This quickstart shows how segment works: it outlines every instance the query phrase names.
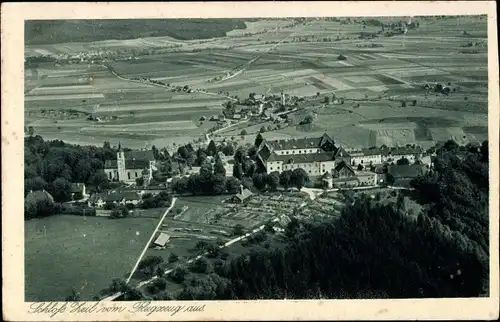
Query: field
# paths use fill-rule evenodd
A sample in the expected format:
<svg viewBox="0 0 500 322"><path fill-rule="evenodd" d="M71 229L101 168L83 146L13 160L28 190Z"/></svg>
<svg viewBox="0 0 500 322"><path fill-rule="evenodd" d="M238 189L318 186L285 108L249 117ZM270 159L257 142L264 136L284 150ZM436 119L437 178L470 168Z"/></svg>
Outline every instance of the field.
<svg viewBox="0 0 500 322"><path fill-rule="evenodd" d="M112 278L124 278L132 269L137 259L148 240L164 210L159 208L149 211L140 217L133 217L117 220L111 220L104 217L87 217L60 215L25 222L25 301L58 301L63 300L71 294L72 289L80 293L82 300L90 300L103 289L110 285Z"/></svg>
<svg viewBox="0 0 500 322"><path fill-rule="evenodd" d="M192 251L198 241L203 240L209 242L226 242L236 237L232 234L234 226L241 225L249 231L283 214L288 214L302 202L303 198L299 196L272 196L260 195L255 197L244 206L221 202L231 196L211 197L180 197L169 217L165 221L160 230L171 236L171 242L166 250L149 249L147 255L160 255L167 259L171 252L183 258L193 257Z"/></svg>
<svg viewBox="0 0 500 322"><path fill-rule="evenodd" d="M487 134L487 74L486 21L483 16L441 18L418 18L421 27L409 30L407 34L388 37L378 34L381 28L356 22L347 24L340 21L313 20L305 24L293 25L291 20L259 20L246 23L248 28L228 32L227 36L202 40L176 40L180 47L169 49L171 38L149 37L132 40L114 40L113 43L139 47L146 42L164 51L113 62L112 66L121 79L98 66L77 64L64 67L42 67L26 71L26 123L35 126L35 131L48 137L59 137L71 141L100 143L105 140L134 147L149 144L160 146L189 141L199 137L213 126L213 122L199 122L200 118L219 114L228 95L246 99L250 93L279 95L283 91L291 96L306 97L307 101L334 94L345 99L345 104L330 104L323 108L320 104L304 104L303 109L317 112L317 120L313 129L307 133L293 125L266 133L267 137L310 136L327 131L341 142L354 148L385 144L392 145L415 143L426 146L451 138L464 142L481 141ZM74 110L90 113L105 120L97 124L87 121L54 122L53 117L47 122L40 113L40 109ZM138 77L151 78L173 86L190 86L192 93L173 92L166 88L126 80ZM434 127L411 121L392 121L401 117L445 119L448 125ZM447 95L422 89L422 84L445 83L454 90ZM224 136L238 135L233 129L218 133ZM377 35L371 39L362 38L366 34ZM229 71L238 72L229 77L223 77ZM336 59L341 53L347 60Z"/></svg>

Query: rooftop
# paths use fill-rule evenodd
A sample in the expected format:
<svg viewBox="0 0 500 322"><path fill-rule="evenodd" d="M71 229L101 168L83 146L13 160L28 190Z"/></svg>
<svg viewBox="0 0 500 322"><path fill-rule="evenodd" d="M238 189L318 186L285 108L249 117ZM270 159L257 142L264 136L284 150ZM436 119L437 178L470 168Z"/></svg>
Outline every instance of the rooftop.
<svg viewBox="0 0 500 322"><path fill-rule="evenodd" d="M301 138L285 139L279 140L267 141L273 149L278 150L282 150L312 148L320 148L325 142L329 141L334 142L326 133L321 136L314 138Z"/></svg>
<svg viewBox="0 0 500 322"><path fill-rule="evenodd" d="M235 197L243 201L252 195L254 194L248 189L243 189L241 193L236 194Z"/></svg>
<svg viewBox="0 0 500 322"><path fill-rule="evenodd" d="M142 160L136 159L126 159L125 162L125 168L128 169L141 169L148 168L149 166L149 160L140 159Z"/></svg>
<svg viewBox="0 0 500 322"><path fill-rule="evenodd" d="M319 153L303 154L279 155L273 152L267 160L268 161L281 161L285 163L309 163L318 162L333 161L334 157L332 152L325 152Z"/></svg>
<svg viewBox="0 0 500 322"><path fill-rule="evenodd" d="M417 154L424 153L423 149L419 146L405 146L403 147L386 147L372 148L356 150L349 152L353 156L359 156L380 155L384 156L393 155L400 155Z"/></svg>
<svg viewBox="0 0 500 322"><path fill-rule="evenodd" d="M81 193L85 187L84 183L72 183L71 186L71 192L74 193Z"/></svg>
<svg viewBox="0 0 500 322"><path fill-rule="evenodd" d="M128 151L124 152L125 159L128 160L135 160L133 159L140 160L147 160L145 161L155 160L154 155L152 150L131 150L133 151Z"/></svg>
<svg viewBox="0 0 500 322"><path fill-rule="evenodd" d="M155 239L154 244L161 246L165 246L168 242L170 240L170 236L168 234L164 233L160 233L160 234L156 240Z"/></svg>

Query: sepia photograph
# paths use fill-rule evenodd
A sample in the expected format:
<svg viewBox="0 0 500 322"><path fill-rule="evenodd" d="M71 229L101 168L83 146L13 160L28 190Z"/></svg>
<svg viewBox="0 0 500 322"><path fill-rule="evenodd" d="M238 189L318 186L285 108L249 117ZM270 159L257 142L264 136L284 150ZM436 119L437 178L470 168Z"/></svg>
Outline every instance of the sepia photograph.
<svg viewBox="0 0 500 322"><path fill-rule="evenodd" d="M24 52L22 83L24 99L15 105L25 133L17 132L22 178L16 176L24 204L17 204L16 216L23 219L17 246L23 249L23 302L37 303L29 313L111 313L97 304L133 303L134 313L168 318L169 302L194 301L185 312L202 312L205 303L214 301L295 300L375 300L492 298L491 281L498 282L498 263L491 265L491 250L498 262L498 231L491 236L491 215L498 221L498 194L492 207L492 184L498 193L498 165L498 133L492 138L490 128L498 132L498 100L492 108L491 98L498 98L498 67L498 57L489 57L491 14L394 14L375 15L321 14L263 16L114 18L92 17L25 19L19 36ZM496 60L496 70L491 71L491 59ZM493 237L497 249L490 248Z"/></svg>

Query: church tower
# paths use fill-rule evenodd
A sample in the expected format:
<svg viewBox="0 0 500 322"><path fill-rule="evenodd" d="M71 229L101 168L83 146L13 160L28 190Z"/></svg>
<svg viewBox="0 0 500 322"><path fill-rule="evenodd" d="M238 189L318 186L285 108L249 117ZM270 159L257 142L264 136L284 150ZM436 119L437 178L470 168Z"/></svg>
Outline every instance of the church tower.
<svg viewBox="0 0 500 322"><path fill-rule="evenodd" d="M121 146L120 144L118 149L117 156L117 161L118 175L118 179L119 181L123 181L126 180L125 162L125 158L123 150L122 151Z"/></svg>

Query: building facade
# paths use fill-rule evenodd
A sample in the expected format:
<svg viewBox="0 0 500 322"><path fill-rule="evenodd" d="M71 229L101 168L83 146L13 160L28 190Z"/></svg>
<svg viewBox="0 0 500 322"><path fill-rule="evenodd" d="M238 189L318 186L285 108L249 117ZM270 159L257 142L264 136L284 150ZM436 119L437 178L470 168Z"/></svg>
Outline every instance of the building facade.
<svg viewBox="0 0 500 322"><path fill-rule="evenodd" d="M333 171L337 163L342 160L349 160L349 154L343 149L335 144L334 140L326 134L318 138L312 138L290 139L270 141L263 141L259 147L258 152L258 160L265 168L268 173L276 171L280 173L287 170L293 170L299 168L304 169L309 176L319 176Z"/></svg>
<svg viewBox="0 0 500 322"><path fill-rule="evenodd" d="M351 157L351 165L356 166L360 164L364 166L370 165L379 165L385 163L396 163L398 159L405 158L411 163L413 163L417 160L422 160L424 152L422 148L417 146L407 146L405 147L399 147L389 148L385 147L379 148L374 148L351 151L349 153Z"/></svg>
<svg viewBox="0 0 500 322"><path fill-rule="evenodd" d="M152 150L138 151L125 151L119 150L117 153L117 158L113 160L106 160L105 165L105 172L109 181L118 181L128 183L135 183L137 179L142 178L144 179L144 184L147 185L152 178L153 171L156 170L156 162Z"/></svg>

